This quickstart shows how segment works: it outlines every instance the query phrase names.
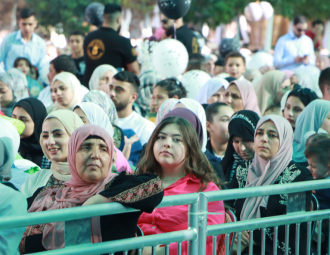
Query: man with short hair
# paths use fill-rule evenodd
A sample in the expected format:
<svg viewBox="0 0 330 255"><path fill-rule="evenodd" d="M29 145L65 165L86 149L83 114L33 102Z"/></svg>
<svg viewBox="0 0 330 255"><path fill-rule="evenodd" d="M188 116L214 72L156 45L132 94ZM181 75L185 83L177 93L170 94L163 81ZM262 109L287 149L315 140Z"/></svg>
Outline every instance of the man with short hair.
<svg viewBox="0 0 330 255"><path fill-rule="evenodd" d="M319 50L322 49L322 40L324 29L324 25L323 21L319 20L314 20L312 24L312 29L307 31L306 30L306 35L310 37L313 41L314 47L315 50Z"/></svg>
<svg viewBox="0 0 330 255"><path fill-rule="evenodd" d="M307 65L315 65L315 61L314 48L312 40L308 36L304 35L307 30L308 24L306 17L299 15L294 18L293 23L293 30L281 37L279 39L275 47L274 56L274 67L281 70L291 70L295 68Z"/></svg>
<svg viewBox="0 0 330 255"><path fill-rule="evenodd" d="M199 53L199 46L197 37L194 34L184 23L182 18L176 19L178 20L173 20L168 18L163 14L161 14L161 17L162 27L166 32L167 37L175 38L174 33L174 22L176 26L176 39L179 41L186 47L188 54L195 53Z"/></svg>
<svg viewBox="0 0 330 255"><path fill-rule="evenodd" d="M38 22L36 19L36 14L33 10L28 8L25 8L21 11L18 23L20 30L11 33L4 38L0 46L0 72L6 71L14 67L15 60L19 57L24 57L30 60L31 64L37 67L40 75L39 80L48 84L47 76L49 65L47 58L46 44L44 40L36 34L34 32L37 26ZM4 64L4 70L1 64L2 61Z"/></svg>
<svg viewBox="0 0 330 255"><path fill-rule="evenodd" d="M319 87L323 95L323 99L326 100L330 101L330 67L321 71L319 79Z"/></svg>
<svg viewBox="0 0 330 255"><path fill-rule="evenodd" d="M131 46L130 40L119 35L122 19L123 19L120 5L115 4L106 4L104 9L103 22L103 26L87 35L84 42L84 54L86 66L86 69L84 77L84 85L88 86L90 78L95 68L103 64L108 64L121 69L123 68L137 75L140 73L139 65L137 61L137 55L135 49Z"/></svg>
<svg viewBox="0 0 330 255"><path fill-rule="evenodd" d="M134 131L139 137L142 145L147 143L155 127L154 123L144 118L135 112L133 110L133 104L138 97L138 89L140 85L140 81L136 75L130 72L126 71L121 71L114 76L110 85L110 96L112 100L116 107L118 116L118 125L122 130L129 129Z"/></svg>
<svg viewBox="0 0 330 255"><path fill-rule="evenodd" d="M48 77L50 85L43 89L40 93L38 97L39 100L43 102L46 108L52 105L55 101L55 97L51 95L51 85L53 80L56 75L62 72L68 72L73 74L76 75L77 71L74 61L70 56L66 55L60 55L54 59L50 62ZM83 86L81 86L81 93L85 94L88 93L88 89L87 89Z"/></svg>
<svg viewBox="0 0 330 255"><path fill-rule="evenodd" d="M84 42L85 35L83 32L79 31L74 31L76 32L71 33L69 39L69 43L71 50L72 54L71 57L74 61L77 69L77 71L76 75L81 84L83 83L83 79L86 67L84 56L83 42Z"/></svg>

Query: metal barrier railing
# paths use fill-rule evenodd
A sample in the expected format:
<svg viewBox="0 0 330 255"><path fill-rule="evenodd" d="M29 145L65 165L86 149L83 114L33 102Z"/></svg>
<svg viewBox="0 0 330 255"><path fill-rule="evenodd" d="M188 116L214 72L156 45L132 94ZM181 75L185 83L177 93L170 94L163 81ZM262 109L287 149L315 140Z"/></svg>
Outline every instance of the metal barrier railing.
<svg viewBox="0 0 330 255"><path fill-rule="evenodd" d="M262 228L264 237L266 228L270 227L274 227L274 236L276 235L278 225L284 225L297 224L297 232L299 235L299 224L306 221L308 225L308 231L307 235L311 236L311 221L318 221L318 254L320 254L320 233L323 219L330 219L330 210L326 210L309 212L294 212L301 209L295 199L306 192L312 190L330 188L330 180L316 180L297 183L238 189L189 194L165 197L157 208L181 205L188 205L188 229L184 230L161 234L112 241L93 244L90 243L90 217L132 212L137 210L131 208L125 207L118 203L113 203L74 208L31 213L26 216L4 217L0 218L0 229L6 229L53 222L65 221L65 248L61 249L43 252L34 254L57 254L76 255L78 247L79 249L79 254L93 255L108 253L113 254L116 252L124 250L124 254L128 254L128 250L138 249L138 254L142 254L143 247L153 246L153 255L156 254L156 246L165 244L165 254L169 254L169 243L178 243L178 254L181 254L181 243L188 240L188 255L199 255L206 254L206 236L213 236L213 240L215 241L218 235L222 234L226 234L226 254L229 254L229 237L230 233L237 232L237 247L239 252L241 236L240 232L244 230L250 230L250 244L253 239L253 230ZM284 215L217 225L207 226L207 210L208 202L271 195L277 194L288 194L287 207L290 209L288 214ZM310 251L310 242L306 243L306 251ZM212 250L216 251L216 241ZM299 238L296 238L296 245L299 244ZM252 245L250 245L250 254L253 254L251 249ZM287 248L285 254L289 254ZM264 248L262 253L265 254Z"/></svg>

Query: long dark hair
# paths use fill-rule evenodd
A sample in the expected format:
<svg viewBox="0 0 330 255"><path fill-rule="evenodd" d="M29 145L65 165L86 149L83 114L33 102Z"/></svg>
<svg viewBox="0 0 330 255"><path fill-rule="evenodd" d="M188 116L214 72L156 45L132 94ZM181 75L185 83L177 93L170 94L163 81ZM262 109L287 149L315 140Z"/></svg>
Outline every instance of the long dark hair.
<svg viewBox="0 0 330 255"><path fill-rule="evenodd" d="M140 161L137 167L137 174L148 173L152 173L162 177L163 173L160 165L157 161L155 157L153 152L153 148L158 136L159 132L166 126L170 124L176 124L178 127L183 138L184 143L186 148L186 152L184 166L186 171L202 181L198 191L203 191L207 186L207 182L212 182L219 186L220 186L220 180L205 156L202 152L196 132L192 126L188 121L183 118L177 117L168 117L163 120L155 129L147 144L144 156Z"/></svg>

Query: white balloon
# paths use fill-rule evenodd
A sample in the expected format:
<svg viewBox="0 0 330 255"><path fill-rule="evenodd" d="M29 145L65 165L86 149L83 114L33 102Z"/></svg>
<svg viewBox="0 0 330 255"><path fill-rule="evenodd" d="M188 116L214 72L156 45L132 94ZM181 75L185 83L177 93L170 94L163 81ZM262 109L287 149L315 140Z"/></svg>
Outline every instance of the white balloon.
<svg viewBox="0 0 330 255"><path fill-rule="evenodd" d="M247 69L258 69L258 70L262 67L267 65L268 66L273 66L273 64L274 58L272 54L265 52L261 52L263 51L255 53L247 63Z"/></svg>
<svg viewBox="0 0 330 255"><path fill-rule="evenodd" d="M158 73L165 77L177 77L183 73L186 69L188 64L188 53L184 45L180 41L173 39L165 39L156 45L154 49L153 48L152 59L153 65Z"/></svg>
<svg viewBox="0 0 330 255"><path fill-rule="evenodd" d="M205 72L200 70L191 70L183 75L180 80L185 88L187 92L187 98L194 99L195 99L199 91L208 80L211 79L211 76Z"/></svg>
<svg viewBox="0 0 330 255"><path fill-rule="evenodd" d="M272 6L269 2L262 1L261 3L260 1L260 5L261 7L263 12L263 16L261 17L265 20L268 20L269 19L273 16L274 12L274 10Z"/></svg>
<svg viewBox="0 0 330 255"><path fill-rule="evenodd" d="M251 2L245 7L244 12L246 19L250 22L255 22L260 21L263 15L263 11L261 7L258 3L254 2Z"/></svg>

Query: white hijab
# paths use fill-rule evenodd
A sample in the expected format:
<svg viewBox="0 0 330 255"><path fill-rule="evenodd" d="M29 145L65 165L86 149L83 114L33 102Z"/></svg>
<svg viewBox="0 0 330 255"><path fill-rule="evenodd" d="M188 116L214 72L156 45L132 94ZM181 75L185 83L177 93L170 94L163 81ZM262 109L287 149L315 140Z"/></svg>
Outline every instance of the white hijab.
<svg viewBox="0 0 330 255"><path fill-rule="evenodd" d="M80 103L83 97L83 94L81 90L81 86L80 82L77 78L76 76L71 73L67 72L62 72L58 74L54 77L51 87L57 80L58 80L62 82L69 87L72 91L73 97L70 103L67 108L63 108L58 102L55 102L53 106L51 106L50 109L47 109L48 113L62 109L73 110L74 106L75 106Z"/></svg>
<svg viewBox="0 0 330 255"><path fill-rule="evenodd" d="M184 99L180 99L177 103L182 103L185 107L193 112L199 119L202 125L203 131L203 138L202 151L205 152L206 150L207 139L206 120L206 116L205 111L201 105L201 104L194 100L193 99L183 98ZM173 111L174 106L175 108L176 103L172 108Z"/></svg>
<svg viewBox="0 0 330 255"><path fill-rule="evenodd" d="M201 104L208 104L208 99L212 97L217 91L223 87L224 87L225 91L228 88L229 84L230 83L226 80L222 78L214 77L206 82L205 84L200 90L196 98L196 102L197 101Z"/></svg>
<svg viewBox="0 0 330 255"><path fill-rule="evenodd" d="M74 108L75 110L78 106L84 112L86 116L90 123L91 124L96 125L104 129L109 133L112 138L114 134L113 127L108 116L106 114L101 107L91 102L85 102L78 105Z"/></svg>
<svg viewBox="0 0 330 255"><path fill-rule="evenodd" d="M101 78L105 73L109 71L113 72L114 75L118 73L117 69L112 66L107 64L103 64L103 65L98 66L94 71L90 79L89 84L89 89L92 90L96 90L99 86L99 82Z"/></svg>
<svg viewBox="0 0 330 255"><path fill-rule="evenodd" d="M289 122L283 117L276 115L268 115L261 118L258 123L256 128L255 135L260 126L267 121L271 120L274 124L278 132L280 145L277 153L269 160L265 160L259 157L255 151L253 163L250 167L247 176L246 187L250 187L267 186L273 184L281 173L282 173L289 164L292 159L293 149L292 150L293 131ZM269 196L262 196L260 197L252 197L245 200L240 216L241 220L255 219L261 217L260 212L260 207L267 207Z"/></svg>
<svg viewBox="0 0 330 255"><path fill-rule="evenodd" d="M318 132L330 111L330 102L322 99L317 99L308 104L306 107L298 117L296 121L296 126L294 134L293 147L293 160L296 162L307 162L304 152L305 152L305 142L306 142L304 137L307 132L311 131Z"/></svg>

